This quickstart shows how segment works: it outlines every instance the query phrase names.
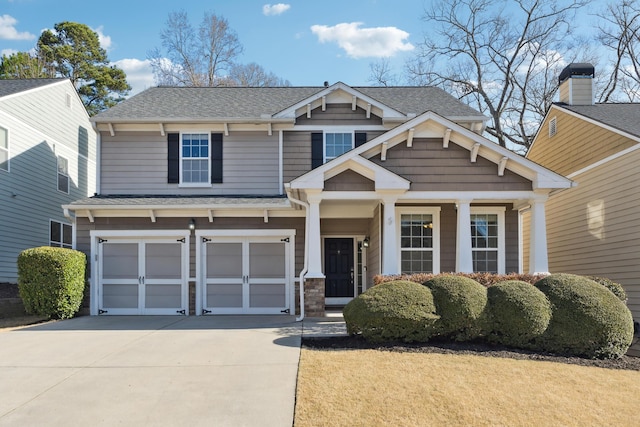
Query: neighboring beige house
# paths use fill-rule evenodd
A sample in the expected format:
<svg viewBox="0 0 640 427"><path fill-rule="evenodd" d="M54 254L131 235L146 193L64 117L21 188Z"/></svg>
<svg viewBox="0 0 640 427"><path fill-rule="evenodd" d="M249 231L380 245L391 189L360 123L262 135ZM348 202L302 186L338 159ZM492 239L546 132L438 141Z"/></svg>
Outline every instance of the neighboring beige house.
<svg viewBox="0 0 640 427"><path fill-rule="evenodd" d="M564 70L560 77L560 102L551 106L526 157L569 178L578 184L575 188L551 196L546 205L549 264L551 272L563 272L606 277L623 285L629 298L628 305L637 323L640 318L640 103L615 103L595 104L593 100L593 84L594 68L589 64L572 64Z"/></svg>
<svg viewBox="0 0 640 427"><path fill-rule="evenodd" d="M571 181L481 137L486 117L435 87L353 87L340 83L325 87L229 88L160 87L149 89L92 118L99 133L98 194L63 206L77 225L76 247L91 255L91 314L274 314L323 315L327 306L344 304L371 285L373 275L420 272L485 271L503 273L522 271L519 207L532 205L529 227L535 231L528 265L531 272L548 272L545 232L545 201L551 192L571 187Z"/></svg>
<svg viewBox="0 0 640 427"><path fill-rule="evenodd" d="M0 282L17 283L17 257L22 250L33 247L50 245L72 248L74 231L72 220L63 215L62 205L95 193L96 162L96 135L85 108L72 83L67 79L0 79Z"/></svg>

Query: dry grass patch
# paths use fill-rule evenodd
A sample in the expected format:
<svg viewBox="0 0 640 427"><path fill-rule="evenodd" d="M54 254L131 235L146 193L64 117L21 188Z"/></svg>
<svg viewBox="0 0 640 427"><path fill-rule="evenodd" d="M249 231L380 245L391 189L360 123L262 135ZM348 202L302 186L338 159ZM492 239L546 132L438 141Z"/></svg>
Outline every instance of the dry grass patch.
<svg viewBox="0 0 640 427"><path fill-rule="evenodd" d="M389 352L374 350L323 351L302 349L298 381L295 420L295 427L316 426L453 426L521 426L544 425L581 426L604 425L631 426L640 423L636 399L640 394L640 372L587 367L548 362L505 359L479 356Z"/></svg>

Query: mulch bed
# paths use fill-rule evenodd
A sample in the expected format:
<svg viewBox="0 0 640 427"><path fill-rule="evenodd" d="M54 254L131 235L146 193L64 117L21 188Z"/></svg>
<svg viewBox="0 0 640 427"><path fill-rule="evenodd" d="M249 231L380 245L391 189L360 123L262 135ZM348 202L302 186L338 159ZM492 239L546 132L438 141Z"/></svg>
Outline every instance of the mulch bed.
<svg viewBox="0 0 640 427"><path fill-rule="evenodd" d="M381 351L402 352L450 354L475 355L489 357L499 357L523 360L546 361L604 368L640 371L640 357L623 356L617 359L589 359L578 357L568 357L551 354L543 354L525 350L515 349L483 343L463 342L400 343L372 344L357 336L342 336L338 337L316 338L303 338L302 343L305 348L317 350L373 349Z"/></svg>

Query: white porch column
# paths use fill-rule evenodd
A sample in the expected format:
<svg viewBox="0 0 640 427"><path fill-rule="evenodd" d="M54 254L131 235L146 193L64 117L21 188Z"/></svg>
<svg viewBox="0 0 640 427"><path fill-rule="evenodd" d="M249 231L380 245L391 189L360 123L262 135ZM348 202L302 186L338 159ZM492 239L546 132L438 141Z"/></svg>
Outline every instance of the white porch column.
<svg viewBox="0 0 640 427"><path fill-rule="evenodd" d="M397 232L397 222L395 204L397 200L397 196L386 196L381 199L384 206L384 210L382 230L382 239L383 243L382 252L382 274L385 275L399 274L401 272L398 263L398 250L399 248Z"/></svg>
<svg viewBox="0 0 640 427"><path fill-rule="evenodd" d="M530 226L529 268L529 274L549 274L548 260L547 239L545 204L547 196L534 198L530 200L531 209Z"/></svg>
<svg viewBox="0 0 640 427"><path fill-rule="evenodd" d="M473 273L473 266L471 228L470 201L468 200L457 200L457 230L456 253L456 272L469 273Z"/></svg>
<svg viewBox="0 0 640 427"><path fill-rule="evenodd" d="M326 278L322 272L322 253L321 246L320 223L320 211L319 207L321 200L321 196L318 194L308 194L307 200L309 204L309 226L307 240L308 238L308 271L305 277L308 278Z"/></svg>

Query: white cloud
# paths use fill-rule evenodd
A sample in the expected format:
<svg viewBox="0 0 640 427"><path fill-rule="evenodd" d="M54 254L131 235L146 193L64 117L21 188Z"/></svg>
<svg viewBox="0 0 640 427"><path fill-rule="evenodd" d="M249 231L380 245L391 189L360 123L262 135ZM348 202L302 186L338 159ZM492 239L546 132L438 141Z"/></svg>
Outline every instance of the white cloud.
<svg viewBox="0 0 640 427"><path fill-rule="evenodd" d="M97 33L99 40L100 46L107 51L109 51L112 45L112 41L111 37L104 34L103 31L103 26L100 26L92 30Z"/></svg>
<svg viewBox="0 0 640 427"><path fill-rule="evenodd" d="M0 16L0 39L11 40L32 40L36 38L36 36L28 32L18 32L15 26L18 21L10 15L5 14L5 15Z"/></svg>
<svg viewBox="0 0 640 427"><path fill-rule="evenodd" d="M279 15L290 9L291 6L288 4L279 3L274 5L269 4L265 4L263 7L263 14L266 16L270 16Z"/></svg>
<svg viewBox="0 0 640 427"><path fill-rule="evenodd" d="M318 38L321 43L330 42L336 42L351 58L380 57L391 57L401 51L409 51L414 49L413 45L404 41L409 37L409 33L394 27L361 28L362 22L354 22L352 23L341 23L331 27L323 25L313 25L310 30L319 37Z"/></svg>
<svg viewBox="0 0 640 427"><path fill-rule="evenodd" d="M130 94L130 96L135 94L155 85L154 77L150 61L148 60L141 60L133 58L123 59L114 62L113 65L115 65L126 73L127 81L132 87Z"/></svg>
<svg viewBox="0 0 640 427"><path fill-rule="evenodd" d="M4 49L0 51L0 56L10 56L13 54L17 53L19 51L12 49Z"/></svg>

